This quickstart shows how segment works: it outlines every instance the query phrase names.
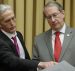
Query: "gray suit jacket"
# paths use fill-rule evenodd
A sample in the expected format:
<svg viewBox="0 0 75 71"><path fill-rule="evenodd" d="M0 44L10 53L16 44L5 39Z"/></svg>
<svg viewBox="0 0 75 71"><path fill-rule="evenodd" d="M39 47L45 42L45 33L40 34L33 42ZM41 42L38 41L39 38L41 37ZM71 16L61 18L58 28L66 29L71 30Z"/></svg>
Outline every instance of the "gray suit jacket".
<svg viewBox="0 0 75 71"><path fill-rule="evenodd" d="M47 31L42 34L39 35L35 37L33 48L33 54L32 58L40 61L49 61L54 60L52 46L52 40L51 31L52 33L51 29ZM74 66L75 66L75 29L73 29L67 26L66 31L65 29L64 39L62 47L62 50L60 56L59 62L63 60L65 60Z"/></svg>

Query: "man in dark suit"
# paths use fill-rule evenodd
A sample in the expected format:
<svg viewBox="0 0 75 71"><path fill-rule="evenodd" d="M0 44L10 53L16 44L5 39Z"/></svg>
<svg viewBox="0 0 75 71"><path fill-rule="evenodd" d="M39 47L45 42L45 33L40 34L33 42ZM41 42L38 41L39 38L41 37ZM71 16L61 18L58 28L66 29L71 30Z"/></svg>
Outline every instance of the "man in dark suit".
<svg viewBox="0 0 75 71"><path fill-rule="evenodd" d="M50 29L47 31L35 37L33 49L33 59L40 61L48 61L61 62L59 61L65 60L71 64L71 65L75 66L75 29L73 29L66 25L66 23L64 21L64 13L63 6L58 3L59 2L53 1L51 1L47 3L44 8L44 13L45 17L47 20L51 28L52 29ZM55 48L54 49L55 44L54 46L55 42L54 43L55 39L55 33L59 31L60 32L59 39L60 37L61 47L61 51L58 61L55 60L54 54Z"/></svg>
<svg viewBox="0 0 75 71"><path fill-rule="evenodd" d="M38 68L37 67L45 68L48 67L50 63L48 62L41 62L33 60L30 60L30 58L26 48L25 45L22 34L20 32L16 31L16 23L14 14L10 6L8 5L0 4L0 71L34 71ZM16 37L16 41L18 42L16 42L12 39L12 37ZM18 49L18 52L16 48L16 46ZM15 42L16 44L15 46Z"/></svg>

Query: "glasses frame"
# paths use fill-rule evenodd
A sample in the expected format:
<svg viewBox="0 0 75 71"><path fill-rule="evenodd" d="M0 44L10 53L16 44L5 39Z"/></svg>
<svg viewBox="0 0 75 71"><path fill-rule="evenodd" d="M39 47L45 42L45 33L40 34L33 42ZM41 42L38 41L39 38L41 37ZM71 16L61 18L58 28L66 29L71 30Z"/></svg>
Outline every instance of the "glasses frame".
<svg viewBox="0 0 75 71"><path fill-rule="evenodd" d="M57 12L59 13L53 13L52 15L46 16L46 19L51 20L53 18L58 18L61 13L62 12Z"/></svg>

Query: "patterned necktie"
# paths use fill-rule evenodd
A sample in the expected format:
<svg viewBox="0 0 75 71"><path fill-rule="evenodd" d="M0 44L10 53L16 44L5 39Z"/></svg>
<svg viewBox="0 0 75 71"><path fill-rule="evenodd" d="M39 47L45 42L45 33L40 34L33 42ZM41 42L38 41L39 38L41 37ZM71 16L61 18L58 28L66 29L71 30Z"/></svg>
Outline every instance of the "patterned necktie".
<svg viewBox="0 0 75 71"><path fill-rule="evenodd" d="M16 36L14 37L12 37L13 42L14 40L13 44L15 45L16 49L16 50L19 56L19 45L18 47Z"/></svg>
<svg viewBox="0 0 75 71"><path fill-rule="evenodd" d="M56 35L55 39L54 52L54 57L56 62L58 62L60 55L62 46L61 48L61 42L59 37L60 33L61 32L57 32L55 33Z"/></svg>

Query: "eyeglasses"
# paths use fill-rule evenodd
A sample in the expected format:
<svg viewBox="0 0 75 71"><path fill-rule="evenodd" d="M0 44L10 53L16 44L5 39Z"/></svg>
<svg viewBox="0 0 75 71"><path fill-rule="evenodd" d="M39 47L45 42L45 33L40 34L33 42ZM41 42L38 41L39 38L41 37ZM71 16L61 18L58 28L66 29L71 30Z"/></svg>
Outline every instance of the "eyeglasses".
<svg viewBox="0 0 75 71"><path fill-rule="evenodd" d="M60 13L59 11L59 13L55 13L51 15L47 16L45 17L50 20L50 19L54 18L58 18Z"/></svg>

